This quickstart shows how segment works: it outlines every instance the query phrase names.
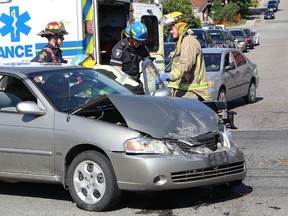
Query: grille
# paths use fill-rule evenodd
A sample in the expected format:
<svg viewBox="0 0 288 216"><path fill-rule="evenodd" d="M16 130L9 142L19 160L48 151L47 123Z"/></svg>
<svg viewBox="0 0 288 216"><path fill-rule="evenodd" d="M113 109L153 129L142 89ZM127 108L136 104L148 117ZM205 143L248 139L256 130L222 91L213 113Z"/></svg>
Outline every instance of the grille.
<svg viewBox="0 0 288 216"><path fill-rule="evenodd" d="M186 141L187 142L193 144L197 144L194 146L192 146L182 141L177 140L171 141L169 142L176 145L177 145L184 153L189 154L193 153L193 148L200 147L206 147L214 151L217 149L217 143L220 142L222 143L221 138L222 137L218 134L220 133L211 133L207 134L201 135L190 140Z"/></svg>
<svg viewBox="0 0 288 216"><path fill-rule="evenodd" d="M171 173L173 183L182 183L186 182L187 183L206 179L210 179L212 178L235 174L242 173L245 171L245 167L244 162L240 162L238 163L230 164L226 165L209 168L203 169L198 169L186 171Z"/></svg>

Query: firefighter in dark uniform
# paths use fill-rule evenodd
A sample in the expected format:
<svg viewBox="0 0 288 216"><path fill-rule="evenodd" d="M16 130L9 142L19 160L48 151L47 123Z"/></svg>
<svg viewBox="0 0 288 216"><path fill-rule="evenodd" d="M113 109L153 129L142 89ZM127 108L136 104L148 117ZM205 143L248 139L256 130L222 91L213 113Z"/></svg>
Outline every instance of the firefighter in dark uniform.
<svg viewBox="0 0 288 216"><path fill-rule="evenodd" d="M139 83L139 89L144 95L143 84L140 79L140 61L150 57L149 51L147 47L144 43L147 39L148 35L147 28L142 22L136 22L132 25L131 25L128 31L129 33L128 37L121 40L113 47L110 61L110 65L117 67L133 78L133 79ZM127 28L125 31L127 32Z"/></svg>
<svg viewBox="0 0 288 216"><path fill-rule="evenodd" d="M62 56L62 50L59 48L61 47L64 40L64 35L67 35L68 33L65 29L64 23L60 22L51 22L46 25L45 30L43 30L39 33L38 34L39 36L44 37L48 39L48 43L39 53L36 57L31 60L31 62L46 62L63 63L67 63L67 60L64 60Z"/></svg>

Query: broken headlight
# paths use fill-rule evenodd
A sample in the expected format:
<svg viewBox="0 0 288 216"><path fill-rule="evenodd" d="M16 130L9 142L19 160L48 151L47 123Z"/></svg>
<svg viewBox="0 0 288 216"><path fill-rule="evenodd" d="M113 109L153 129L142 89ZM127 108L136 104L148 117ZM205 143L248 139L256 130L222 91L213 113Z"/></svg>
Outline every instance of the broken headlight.
<svg viewBox="0 0 288 216"><path fill-rule="evenodd" d="M125 145L124 143L126 153L143 154L173 154L175 151L172 145L168 145L164 142L160 140L144 137L139 138L131 139L125 142Z"/></svg>

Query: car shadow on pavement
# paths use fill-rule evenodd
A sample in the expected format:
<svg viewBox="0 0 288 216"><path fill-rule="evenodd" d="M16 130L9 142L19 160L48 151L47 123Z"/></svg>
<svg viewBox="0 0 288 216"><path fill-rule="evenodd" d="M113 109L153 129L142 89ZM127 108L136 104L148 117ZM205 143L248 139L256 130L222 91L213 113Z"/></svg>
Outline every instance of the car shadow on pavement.
<svg viewBox="0 0 288 216"><path fill-rule="evenodd" d="M251 194L253 190L251 186L240 184L239 186L235 187L231 190L225 190L225 188L217 188L210 186L178 190L153 192L130 192L126 191L122 192L122 197L118 205L109 211L115 211L126 208L138 209L140 210L134 214L145 214L160 213L160 215L174 215L170 213L173 209L184 208L192 208L196 210L202 206L208 206L217 203L239 198ZM18 196L25 197L31 197L48 199L74 202L71 197L68 191L63 189L63 185L33 183L8 183L0 182L0 195Z"/></svg>
<svg viewBox="0 0 288 216"><path fill-rule="evenodd" d="M10 183L0 182L0 195L4 195L19 196L27 197L44 198L58 200L69 201L74 202L71 197L69 191L65 190L62 185L35 183Z"/></svg>
<svg viewBox="0 0 288 216"><path fill-rule="evenodd" d="M168 191L152 192L123 192L122 198L119 205L116 208L122 209L123 208L142 209L135 214L153 214L151 213L162 215L173 215L170 211L174 209L185 208L192 208L196 210L202 206L208 206L217 203L223 202L245 196L252 193L253 189L251 186L240 184L239 186L235 187L231 190L226 190L223 188L213 187L211 186L195 188Z"/></svg>
<svg viewBox="0 0 288 216"><path fill-rule="evenodd" d="M246 106L250 104L245 103L244 99L240 98L241 99L238 99L228 102L228 110L232 110L238 107ZM260 101L261 101L265 98L261 97L256 97L254 104L259 102Z"/></svg>

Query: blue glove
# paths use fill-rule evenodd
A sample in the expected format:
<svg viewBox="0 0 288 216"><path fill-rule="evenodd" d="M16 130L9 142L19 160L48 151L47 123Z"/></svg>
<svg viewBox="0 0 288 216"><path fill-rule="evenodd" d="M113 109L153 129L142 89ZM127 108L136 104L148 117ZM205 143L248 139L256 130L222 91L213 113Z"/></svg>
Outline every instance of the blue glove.
<svg viewBox="0 0 288 216"><path fill-rule="evenodd" d="M167 73L163 73L165 74L161 74L159 78L160 80L165 81L170 81L171 78L170 77Z"/></svg>
<svg viewBox="0 0 288 216"><path fill-rule="evenodd" d="M170 81L170 79L171 79L167 73L163 73L165 74L161 74L157 79L156 77L155 84L160 84L161 81Z"/></svg>

